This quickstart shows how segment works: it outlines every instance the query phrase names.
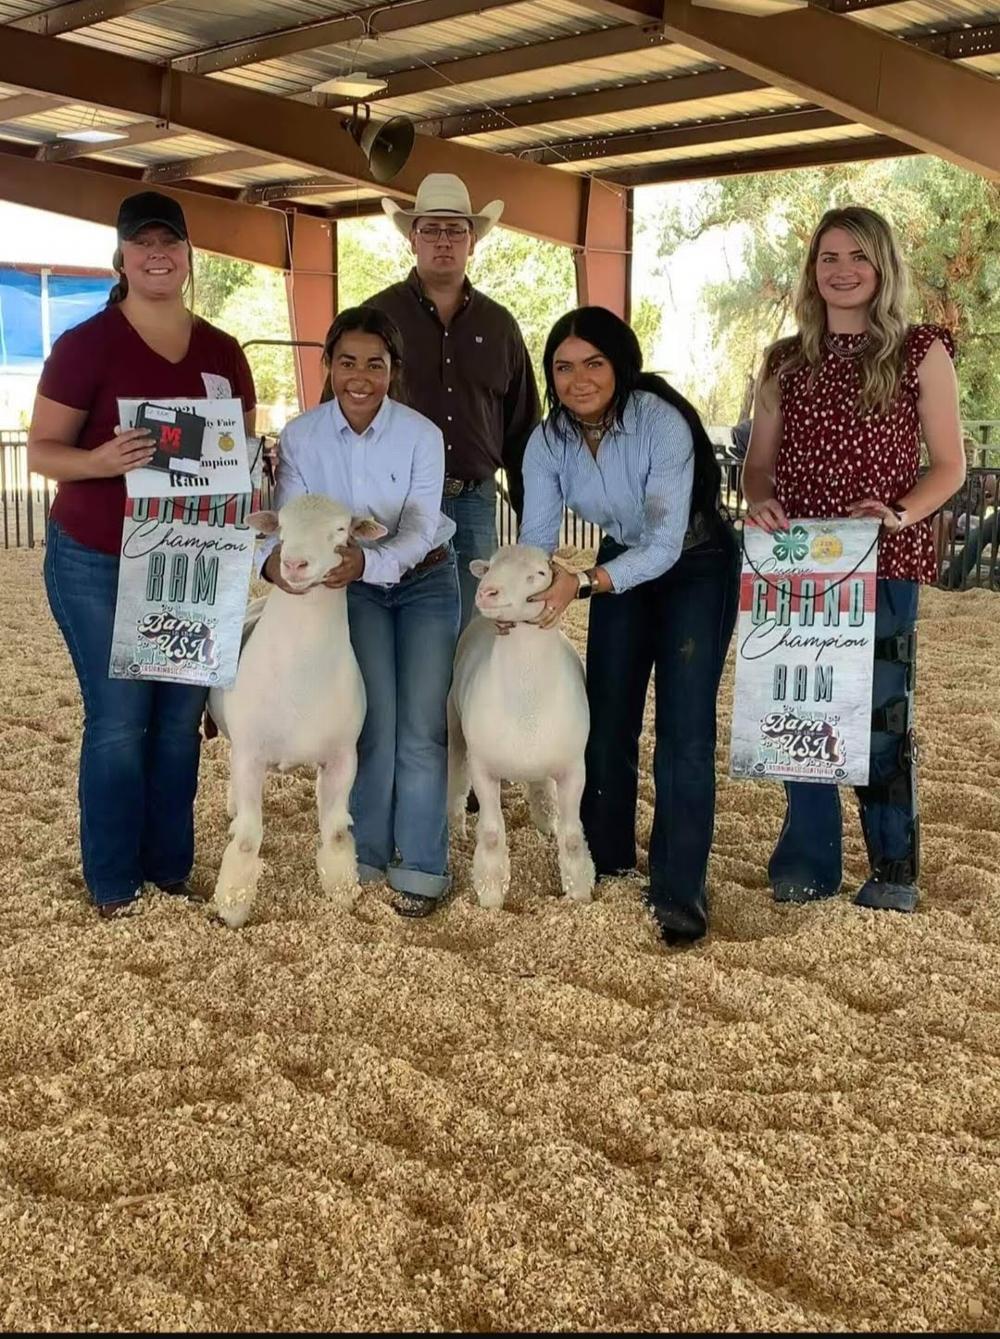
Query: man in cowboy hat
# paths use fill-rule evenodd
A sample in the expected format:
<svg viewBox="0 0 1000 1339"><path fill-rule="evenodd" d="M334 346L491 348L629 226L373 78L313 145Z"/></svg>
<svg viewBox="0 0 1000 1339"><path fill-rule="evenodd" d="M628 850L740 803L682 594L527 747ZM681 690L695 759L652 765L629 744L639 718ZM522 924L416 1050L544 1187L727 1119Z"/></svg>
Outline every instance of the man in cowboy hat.
<svg viewBox="0 0 1000 1339"><path fill-rule="evenodd" d="M489 559L498 547L495 513L497 469L505 468L510 499L520 517L523 495L521 464L527 440L540 415L533 370L521 333L511 313L470 285L465 269L475 248L502 216L503 203L496 199L474 213L465 184L454 174L433 173L421 181L413 207L407 210L391 199L381 201L384 211L408 240L415 257L415 266L407 279L366 300L393 318L403 335L404 395L408 403L439 426L445 439L445 485L443 509L454 521L464 627L473 614L476 582L468 563L477 558Z"/></svg>

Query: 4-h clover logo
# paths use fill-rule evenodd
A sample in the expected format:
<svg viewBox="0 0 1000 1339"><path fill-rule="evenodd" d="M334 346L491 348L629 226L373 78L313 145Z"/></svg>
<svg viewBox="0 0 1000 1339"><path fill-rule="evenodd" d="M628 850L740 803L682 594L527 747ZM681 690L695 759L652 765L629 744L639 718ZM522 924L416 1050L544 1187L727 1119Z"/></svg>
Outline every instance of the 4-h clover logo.
<svg viewBox="0 0 1000 1339"><path fill-rule="evenodd" d="M803 526L795 525L788 531L775 531L774 538L773 553L775 558L781 561L800 561L808 555L809 549L807 531Z"/></svg>

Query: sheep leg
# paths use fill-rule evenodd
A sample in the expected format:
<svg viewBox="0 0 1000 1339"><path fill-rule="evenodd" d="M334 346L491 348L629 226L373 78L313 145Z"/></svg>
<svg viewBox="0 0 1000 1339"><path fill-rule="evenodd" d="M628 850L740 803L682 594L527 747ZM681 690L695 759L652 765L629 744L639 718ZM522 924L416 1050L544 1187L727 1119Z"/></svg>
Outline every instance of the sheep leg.
<svg viewBox="0 0 1000 1339"><path fill-rule="evenodd" d="M502 907L509 887L510 879L510 867L505 828L500 799L500 779L491 776L475 758L469 758L472 784L480 805L472 872L473 884L481 907Z"/></svg>
<svg viewBox="0 0 1000 1339"><path fill-rule="evenodd" d="M529 813L531 820L539 832L550 837L557 833L557 802L554 783L549 779L538 782L531 782L528 786L528 797Z"/></svg>
<svg viewBox="0 0 1000 1339"><path fill-rule="evenodd" d="M559 816L558 841L558 857L563 893L577 902L587 902L591 900L595 878L595 870L580 820L580 805L585 783L585 771L582 759L579 764L556 777L556 787Z"/></svg>
<svg viewBox="0 0 1000 1339"><path fill-rule="evenodd" d="M261 870L259 852L262 839L262 791L266 767L264 761L255 754L234 746L231 755L230 799L234 818L230 826L231 839L224 853L214 892L214 906L220 918L233 928L240 928L249 917Z"/></svg>
<svg viewBox="0 0 1000 1339"><path fill-rule="evenodd" d="M354 840L351 831L352 820L348 808L349 797L355 778L357 763L356 748L352 745L333 754L317 771L316 789L320 836L320 843L317 855L317 869L324 892L347 910L353 907L357 892L357 866Z"/></svg>
<svg viewBox="0 0 1000 1339"><path fill-rule="evenodd" d="M457 836L464 839L467 834L466 803L470 785L470 774L467 747L453 694L449 694L447 706L448 758L448 796L447 807L450 825Z"/></svg>

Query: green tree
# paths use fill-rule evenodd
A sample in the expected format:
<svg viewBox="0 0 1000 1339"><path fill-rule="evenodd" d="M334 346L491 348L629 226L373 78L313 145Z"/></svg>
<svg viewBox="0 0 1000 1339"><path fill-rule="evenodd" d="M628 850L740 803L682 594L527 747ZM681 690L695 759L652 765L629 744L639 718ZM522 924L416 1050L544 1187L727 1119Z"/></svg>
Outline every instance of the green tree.
<svg viewBox="0 0 1000 1339"><path fill-rule="evenodd" d="M227 300L236 289L252 283L257 270L261 268L250 263L203 251L195 251L194 278L195 310L208 321L216 322Z"/></svg>
<svg viewBox="0 0 1000 1339"><path fill-rule="evenodd" d="M217 323L235 337L242 344L252 340L267 339L288 340L290 336L284 277L281 271L250 265L251 274L250 281L232 287L216 316ZM263 405L286 405L292 413L297 403L293 356L290 349L258 345L246 351L253 372L258 400Z"/></svg>
<svg viewBox="0 0 1000 1339"><path fill-rule="evenodd" d="M884 214L897 230L914 279L911 318L942 323L957 336L963 415L972 418L996 417L1000 410L1000 366L995 355L1000 342L1000 186L935 158L917 158L724 179L706 184L693 211L666 208L659 221L658 253L665 263L687 242L714 228L739 229L743 239L743 270L722 283L706 285L703 300L713 325L719 351L717 384L700 390L700 400L710 421L734 422L748 411L753 379L767 344L792 328L794 292L803 255L816 222L826 209L851 203L866 204Z"/></svg>

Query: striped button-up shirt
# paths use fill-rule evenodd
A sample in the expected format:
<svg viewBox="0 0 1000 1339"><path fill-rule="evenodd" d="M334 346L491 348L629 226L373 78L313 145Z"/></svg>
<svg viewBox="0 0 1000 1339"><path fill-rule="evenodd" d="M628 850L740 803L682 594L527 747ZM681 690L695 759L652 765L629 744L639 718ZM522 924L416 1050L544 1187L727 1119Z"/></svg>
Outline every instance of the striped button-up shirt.
<svg viewBox="0 0 1000 1339"><path fill-rule="evenodd" d="M325 494L350 508L354 518L373 517L388 529L388 536L380 541L362 541L366 561L361 581L390 586L434 548L450 541L456 526L441 510L444 470L443 435L428 419L413 410L386 397L368 428L360 435L350 426L335 398L289 421L281 435L274 505L276 511L293 498L306 493ZM257 550L258 571L278 541L273 536Z"/></svg>
<svg viewBox="0 0 1000 1339"><path fill-rule="evenodd" d="M602 440L595 457L570 421L564 417L556 428L549 421L536 428L529 441L524 458L525 506L518 542L538 546L550 554L558 547L564 505L593 524L629 551L603 564L617 593L623 592L665 573L680 557L689 521L694 467L693 440L689 427L678 410L651 392L637 391L631 395L624 410L622 426L614 425Z"/></svg>

